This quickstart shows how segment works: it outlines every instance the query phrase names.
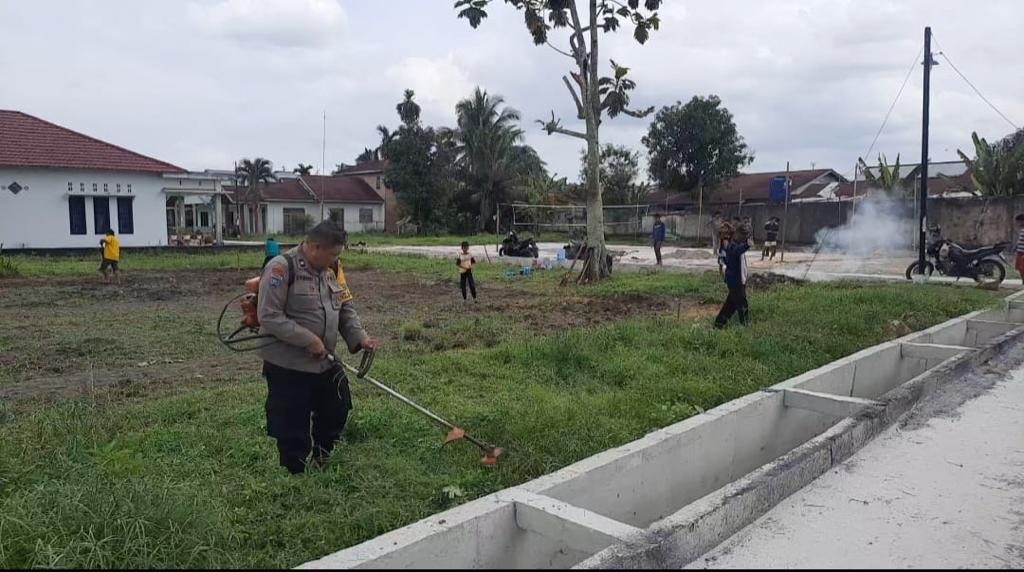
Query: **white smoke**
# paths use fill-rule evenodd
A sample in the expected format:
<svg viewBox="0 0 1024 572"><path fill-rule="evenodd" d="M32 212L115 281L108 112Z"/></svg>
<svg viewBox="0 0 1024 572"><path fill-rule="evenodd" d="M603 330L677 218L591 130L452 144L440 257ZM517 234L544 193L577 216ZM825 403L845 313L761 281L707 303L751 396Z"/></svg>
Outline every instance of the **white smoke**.
<svg viewBox="0 0 1024 572"><path fill-rule="evenodd" d="M889 199L881 192L875 192L857 204L849 223L842 226L820 229L815 236L817 247L823 252L835 252L855 256L866 256L897 253L908 249L913 235L914 221L903 204Z"/></svg>

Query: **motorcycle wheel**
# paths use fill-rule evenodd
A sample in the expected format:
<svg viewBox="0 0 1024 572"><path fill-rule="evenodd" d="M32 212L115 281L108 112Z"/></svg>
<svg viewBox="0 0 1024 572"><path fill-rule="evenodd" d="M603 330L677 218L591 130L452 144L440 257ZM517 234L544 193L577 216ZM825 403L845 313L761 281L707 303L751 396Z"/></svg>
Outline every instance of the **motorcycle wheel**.
<svg viewBox="0 0 1024 572"><path fill-rule="evenodd" d="M1006 271L1004 266L1000 262L993 260L980 260L977 265L977 272L974 276L974 280L980 284L990 283L999 284L1005 279Z"/></svg>
<svg viewBox="0 0 1024 572"><path fill-rule="evenodd" d="M920 262L916 261L911 264L908 267L905 274L907 280L913 280L913 275L918 274L918 266ZM927 261L925 263L925 275L929 278L931 277L934 271L934 266L931 262Z"/></svg>
<svg viewBox="0 0 1024 572"><path fill-rule="evenodd" d="M498 252L498 256L500 257L505 255L505 248L503 247L499 247Z"/></svg>

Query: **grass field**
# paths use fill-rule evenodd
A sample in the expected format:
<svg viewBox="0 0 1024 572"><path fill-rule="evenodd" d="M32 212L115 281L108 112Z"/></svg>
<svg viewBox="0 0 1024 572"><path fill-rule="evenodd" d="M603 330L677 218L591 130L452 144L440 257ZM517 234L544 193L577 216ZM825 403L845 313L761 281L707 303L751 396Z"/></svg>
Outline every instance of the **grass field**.
<svg viewBox="0 0 1024 572"><path fill-rule="evenodd" d="M229 353L215 342L213 322L221 306L262 261L260 252L212 255L134 254L125 260L126 282L122 287L103 285L92 259L13 257L25 278L0 280L0 567L288 567L347 547L454 505L530 479L886 339L890 320L900 319L916 330L996 302L998 293L939 285L831 283L775 286L750 293L754 326L715 331L709 323L725 293L717 274L621 274L594 286L559 288L557 271L508 280L500 266L479 266L480 304L466 306L461 302L451 260L348 253L345 267L366 327L385 342L374 371L379 378L509 452L496 469L481 467L478 453L464 443L441 448L443 433L408 409L355 380L352 385L356 408L327 469L295 478L276 465L276 450L264 431L264 388L254 356Z"/></svg>

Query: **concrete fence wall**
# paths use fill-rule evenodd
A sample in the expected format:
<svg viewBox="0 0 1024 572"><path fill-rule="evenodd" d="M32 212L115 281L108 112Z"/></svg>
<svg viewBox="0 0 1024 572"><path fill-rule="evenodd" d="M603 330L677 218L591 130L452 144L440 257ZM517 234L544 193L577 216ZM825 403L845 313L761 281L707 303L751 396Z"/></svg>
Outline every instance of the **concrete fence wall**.
<svg viewBox="0 0 1024 572"><path fill-rule="evenodd" d="M670 233L688 239L710 240L707 225L712 212L720 211L726 216L751 216L754 227L754 239L759 242L764 240L763 224L772 216L785 217L785 236L787 244L814 244L817 233L822 230L847 224L856 213L851 202L818 202L814 203L790 203L787 217L785 205L756 204L739 206L735 204L719 205L706 205L702 217L694 213L665 215L664 219ZM943 235L968 247L973 247L1015 240L1014 218L1016 214L1024 212L1024 197L993 197L989 198L941 198L928 200L928 224L938 223L943 231ZM893 209L908 222L908 229L898 248L912 248L916 245L917 209L912 200L892 204ZM653 217L647 217L644 227L646 232L650 231Z"/></svg>

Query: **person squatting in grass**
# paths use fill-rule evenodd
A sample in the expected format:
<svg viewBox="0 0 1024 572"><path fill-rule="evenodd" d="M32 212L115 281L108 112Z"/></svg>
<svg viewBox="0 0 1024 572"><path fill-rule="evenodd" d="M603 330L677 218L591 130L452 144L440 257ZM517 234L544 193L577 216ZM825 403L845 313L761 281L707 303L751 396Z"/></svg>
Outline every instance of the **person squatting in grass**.
<svg viewBox="0 0 1024 572"><path fill-rule="evenodd" d="M117 283L120 284L121 280L119 269L120 251L119 241L112 229L107 229L104 238L100 240L102 251L101 265L98 270L104 277L107 282L111 281L107 269L110 268Z"/></svg>
<svg viewBox="0 0 1024 572"><path fill-rule="evenodd" d="M475 259L469 252L469 242L464 240L461 244L461 251L457 257L456 262L460 275L460 286L463 300L467 302L467 284L472 296L473 301L476 302L477 297L474 278L472 272L475 263Z"/></svg>
<svg viewBox="0 0 1024 572"><path fill-rule="evenodd" d="M750 247L749 237L743 225L733 230L731 240L723 249L723 255L725 268L724 277L729 293L715 321L714 326L719 329L725 327L734 314L738 312L740 323L745 326L750 324L750 317L745 285L747 280L747 265L745 253Z"/></svg>
<svg viewBox="0 0 1024 572"><path fill-rule="evenodd" d="M377 348L377 341L365 333L352 301L352 295L345 282L339 259L346 237L345 232L331 221L323 221L310 230L301 244L267 262L260 279L257 311L262 333L273 335L277 342L257 350L257 355L264 360L263 372L268 384L266 407L268 435L277 440L280 464L293 474L304 472L311 451L310 463L320 467L325 463L345 425L352 406L347 377L339 377L326 358L329 351L333 353L340 333L350 353Z"/></svg>

